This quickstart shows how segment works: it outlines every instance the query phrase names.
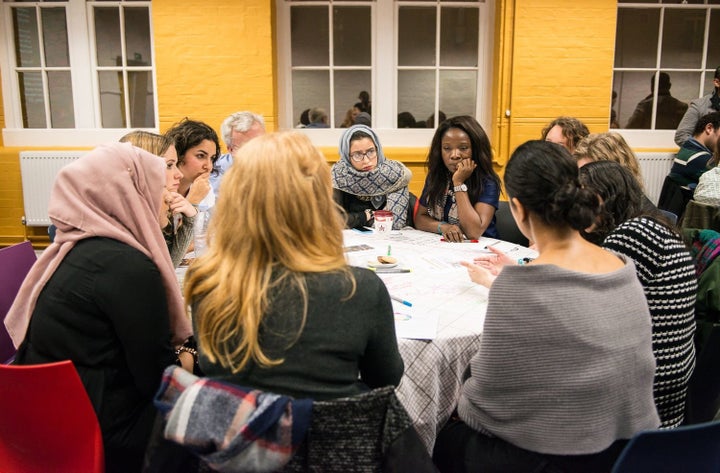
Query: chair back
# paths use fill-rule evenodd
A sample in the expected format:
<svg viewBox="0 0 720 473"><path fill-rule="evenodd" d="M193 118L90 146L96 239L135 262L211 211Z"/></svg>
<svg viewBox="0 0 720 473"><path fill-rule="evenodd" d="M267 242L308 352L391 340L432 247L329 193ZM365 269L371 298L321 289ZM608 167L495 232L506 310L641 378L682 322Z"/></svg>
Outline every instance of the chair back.
<svg viewBox="0 0 720 473"><path fill-rule="evenodd" d="M393 386L387 386L356 396L328 401L315 402L313 406L313 418L305 440L295 455L281 472L325 471L362 472L410 471L419 473L436 471L425 446L415 430L407 413L397 398Z"/></svg>
<svg viewBox="0 0 720 473"><path fill-rule="evenodd" d="M702 424L666 429L641 432L633 437L620 455L613 468L612 473L655 473L659 472L688 473L717 473L720 469L720 422L711 422Z"/></svg>
<svg viewBox="0 0 720 473"><path fill-rule="evenodd" d="M511 213L509 202L500 200L498 209L495 213L496 219L496 227L500 239L505 241L524 246L528 246L529 242L519 229Z"/></svg>
<svg viewBox="0 0 720 473"><path fill-rule="evenodd" d="M436 469L425 446L413 426L412 421L396 396L392 385L347 398L314 402L312 409L312 419L304 440L293 457L279 472L286 473L309 472L342 472L346 473L391 472L436 473ZM146 456L144 473L180 473L210 471L210 466L192 455L189 450L162 438L166 420L159 418L152 435Z"/></svg>
<svg viewBox="0 0 720 473"><path fill-rule="evenodd" d="M720 231L720 207L712 205L701 203L694 200L689 200L686 205L684 215L680 225L684 228L710 229Z"/></svg>
<svg viewBox="0 0 720 473"><path fill-rule="evenodd" d="M678 221L678 216L672 212L667 210L659 209L658 210L674 225L676 225Z"/></svg>
<svg viewBox="0 0 720 473"><path fill-rule="evenodd" d="M660 210L665 210L677 215L678 219L682 219L687 204L692 198L693 194L693 190L676 182L673 178L668 175L664 180L657 206Z"/></svg>
<svg viewBox="0 0 720 473"><path fill-rule="evenodd" d="M720 410L720 367L720 324L708 322L698 321L699 332L705 332L702 340L695 346L699 348L697 353L695 369L688 383L688 392L686 400L685 424L694 424L712 421Z"/></svg>
<svg viewBox="0 0 720 473"><path fill-rule="evenodd" d="M0 318L0 363L6 362L12 358L16 350L5 327L4 322L5 317L15 298L22 283L30 269L37 259L30 241L26 241L0 250Z"/></svg>
<svg viewBox="0 0 720 473"><path fill-rule="evenodd" d="M418 211L419 205L419 200L416 195L411 192L409 194L408 213L406 223L407 226L415 227L415 219Z"/></svg>
<svg viewBox="0 0 720 473"><path fill-rule="evenodd" d="M47 473L104 472L104 457L102 437L96 415L83 385L70 360L61 362L26 366L0 365L0 449L0 470L4 473Z"/></svg>

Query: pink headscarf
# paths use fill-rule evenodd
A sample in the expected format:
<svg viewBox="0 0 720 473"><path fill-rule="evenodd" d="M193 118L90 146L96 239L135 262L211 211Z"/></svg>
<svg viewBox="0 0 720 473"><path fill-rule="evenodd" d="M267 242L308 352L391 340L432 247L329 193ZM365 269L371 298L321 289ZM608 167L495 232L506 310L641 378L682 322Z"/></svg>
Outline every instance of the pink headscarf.
<svg viewBox="0 0 720 473"><path fill-rule="evenodd" d="M5 324L15 346L19 346L25 338L37 298L47 282L68 253L78 241L93 237L106 237L119 241L139 250L153 261L160 271L168 302L169 319L174 343L182 343L192 332L190 321L186 315L180 289L158 219L165 180L165 161L150 153L126 143L114 143L98 147L60 171L52 189L48 215L57 228L56 238L32 267L5 319Z"/></svg>

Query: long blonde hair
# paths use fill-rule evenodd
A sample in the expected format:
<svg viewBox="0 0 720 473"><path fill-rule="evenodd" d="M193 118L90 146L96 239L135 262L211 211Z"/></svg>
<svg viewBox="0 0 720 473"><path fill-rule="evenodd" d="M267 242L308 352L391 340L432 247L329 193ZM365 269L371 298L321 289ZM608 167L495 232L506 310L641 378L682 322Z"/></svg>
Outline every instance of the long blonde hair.
<svg viewBox="0 0 720 473"><path fill-rule="evenodd" d="M222 190L210 223L207 252L192 265L185 283L185 301L195 305L196 333L200 348L211 362L218 363L234 372L240 371L252 360L262 366L278 365L284 360L272 360L264 353L259 341L259 329L268 306L268 290L280 281L288 278L296 284L302 294L304 310L301 331L307 314L307 293L304 274L337 271L349 279L354 293L356 283L345 261L342 232L344 221L333 199L329 168L323 156L304 134L296 132L278 132L255 138L235 152L233 165L224 176Z"/></svg>
<svg viewBox="0 0 720 473"><path fill-rule="evenodd" d="M592 161L611 161L616 162L627 168L634 176L642 187L644 181L642 177L639 162L633 151L621 135L615 132L600 133L590 134L581 140L573 152L573 156L578 160L586 158Z"/></svg>

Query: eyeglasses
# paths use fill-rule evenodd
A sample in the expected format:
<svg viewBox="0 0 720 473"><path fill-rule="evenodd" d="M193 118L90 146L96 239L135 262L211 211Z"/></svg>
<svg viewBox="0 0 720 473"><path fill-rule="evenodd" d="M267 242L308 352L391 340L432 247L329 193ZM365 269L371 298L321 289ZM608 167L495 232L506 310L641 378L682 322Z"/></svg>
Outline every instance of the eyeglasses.
<svg viewBox="0 0 720 473"><path fill-rule="evenodd" d="M367 158L370 160L376 159L377 150L373 148L368 150L365 152L355 152L350 154L351 159L356 162L360 162Z"/></svg>

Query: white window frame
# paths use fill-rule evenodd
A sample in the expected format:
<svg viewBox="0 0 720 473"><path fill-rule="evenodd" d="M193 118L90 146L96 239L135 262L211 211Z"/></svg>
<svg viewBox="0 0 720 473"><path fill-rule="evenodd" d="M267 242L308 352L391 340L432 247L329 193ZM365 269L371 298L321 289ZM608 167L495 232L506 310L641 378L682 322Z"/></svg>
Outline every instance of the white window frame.
<svg viewBox="0 0 720 473"><path fill-rule="evenodd" d="M384 147L426 147L430 145L435 129L396 128L397 112L397 95L398 13L400 5L397 0L376 0L369 2L338 1L339 6L370 6L372 28L371 41L372 60L371 69L371 83L373 110L373 129L377 132ZM486 0L479 4L478 72L475 116L485 130L489 130L492 113L492 66L494 31L494 0ZM278 122L281 129L293 128L296 120L292 115L291 46L290 1L276 0L276 26L278 94ZM336 147L344 130L340 128L325 129L302 129L317 146ZM416 2L401 0L403 6L432 6L434 2L422 1ZM467 2L442 1L442 7L468 6ZM327 1L302 1L301 6L327 5ZM334 94L330 94L331 108L334 109ZM392 103L384 108L381 103Z"/></svg>
<svg viewBox="0 0 720 473"><path fill-rule="evenodd" d="M618 12L622 9L645 9L660 10L661 23L658 38L658 44L656 66L650 69L625 67L619 68L613 67L613 76L616 71L622 72L629 71L641 71L646 70L652 72L662 71L666 72L683 71L681 72L691 71L690 69L679 69L660 67L662 48L664 13L668 8L677 9L720 9L720 5L714 4L673 4L659 3L617 3ZM632 148L646 148L677 149L678 145L674 142L675 130L657 130L613 128L611 131L620 133ZM704 43L702 61L702 67L692 71L700 72L707 69L706 64L707 56L706 52L709 32L709 16L706 16L704 35ZM657 103L654 101L652 114L654 123ZM702 91L701 96L707 93Z"/></svg>
<svg viewBox="0 0 720 473"><path fill-rule="evenodd" d="M102 128L100 109L98 83L96 75L97 66L95 55L93 12L93 6L119 6L125 3L121 1L107 2L97 2L82 0L69 0L65 3L57 3L25 2L14 4L7 2L0 2L0 24L4 33L2 46L0 46L0 63L5 119L5 127L2 131L4 145L16 147L27 146L40 147L63 146L76 146L89 147L110 141L115 141L133 128ZM23 128L22 113L17 77L14 70L16 62L14 46L12 16L10 12L11 6L66 6L67 31L75 117L75 128ZM156 128L144 128L144 130L158 132L159 116L153 25L150 20L150 45L152 56L152 79L155 92L153 97ZM152 19L151 0L126 2L130 6L146 6ZM92 94L87 93L91 89Z"/></svg>

